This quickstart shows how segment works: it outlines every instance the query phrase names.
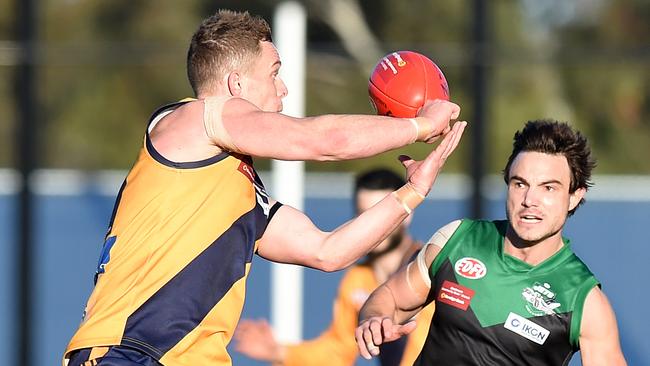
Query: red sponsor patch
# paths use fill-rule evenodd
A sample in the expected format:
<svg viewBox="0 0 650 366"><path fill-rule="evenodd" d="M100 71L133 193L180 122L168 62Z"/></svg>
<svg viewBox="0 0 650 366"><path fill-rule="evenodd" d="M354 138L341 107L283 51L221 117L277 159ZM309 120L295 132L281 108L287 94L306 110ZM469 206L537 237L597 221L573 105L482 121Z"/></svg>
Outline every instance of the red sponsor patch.
<svg viewBox="0 0 650 366"><path fill-rule="evenodd" d="M252 167L244 162L242 161L238 167L238 171L239 171L243 174L253 183L254 183L255 179L255 173Z"/></svg>
<svg viewBox="0 0 650 366"><path fill-rule="evenodd" d="M439 292L437 297L437 301L450 305L462 310L466 311L470 304L472 298L473 298L475 291L469 288L463 286L456 283L445 280Z"/></svg>

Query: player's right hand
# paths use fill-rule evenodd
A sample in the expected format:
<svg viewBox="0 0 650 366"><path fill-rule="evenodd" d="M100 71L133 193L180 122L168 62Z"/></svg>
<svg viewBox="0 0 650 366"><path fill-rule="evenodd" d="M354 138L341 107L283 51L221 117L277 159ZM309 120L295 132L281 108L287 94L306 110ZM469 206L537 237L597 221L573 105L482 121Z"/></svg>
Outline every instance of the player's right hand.
<svg viewBox="0 0 650 366"><path fill-rule="evenodd" d="M369 360L374 356L378 356L380 352L379 346L384 343L393 341L412 332L416 327L415 321L410 321L403 325L394 323L392 319L388 317L372 317L362 321L357 328L355 332L355 337L361 356Z"/></svg>
<svg viewBox="0 0 650 366"><path fill-rule="evenodd" d="M417 119L420 131L419 132L418 141L422 141L428 143L432 143L439 137L450 131L450 121L459 118L461 107L454 103L447 101L438 99L436 100L428 100L418 112Z"/></svg>

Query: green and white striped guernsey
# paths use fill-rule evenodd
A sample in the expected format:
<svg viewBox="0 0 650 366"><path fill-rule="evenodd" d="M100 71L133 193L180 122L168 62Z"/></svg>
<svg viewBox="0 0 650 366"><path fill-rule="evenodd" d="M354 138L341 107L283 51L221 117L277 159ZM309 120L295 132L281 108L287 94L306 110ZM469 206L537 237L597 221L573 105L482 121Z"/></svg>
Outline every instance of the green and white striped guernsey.
<svg viewBox="0 0 650 366"><path fill-rule="evenodd" d="M430 295L436 302L436 308L427 339L415 365L518 365L567 365L571 357L579 348L578 339L583 307L586 296L591 289L599 284L587 267L572 251L568 239L563 239L565 245L555 254L540 264L533 266L502 252L507 221L483 221L463 220L429 268L432 285Z"/></svg>

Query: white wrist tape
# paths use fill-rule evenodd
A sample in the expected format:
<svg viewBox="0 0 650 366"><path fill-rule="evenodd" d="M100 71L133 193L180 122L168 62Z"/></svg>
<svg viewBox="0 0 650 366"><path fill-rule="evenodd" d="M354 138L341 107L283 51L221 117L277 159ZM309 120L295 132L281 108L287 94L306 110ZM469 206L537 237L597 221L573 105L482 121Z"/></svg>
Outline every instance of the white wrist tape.
<svg viewBox="0 0 650 366"><path fill-rule="evenodd" d="M420 131L419 125L416 119L414 118L409 118L409 121L414 125L415 129L415 135L411 143L413 143L417 141L419 137L419 129Z"/></svg>
<svg viewBox="0 0 650 366"><path fill-rule="evenodd" d="M403 207L408 214L410 214L425 198L425 196L421 194L414 188L410 182L407 182L406 184L397 190L392 192L392 194L396 199Z"/></svg>

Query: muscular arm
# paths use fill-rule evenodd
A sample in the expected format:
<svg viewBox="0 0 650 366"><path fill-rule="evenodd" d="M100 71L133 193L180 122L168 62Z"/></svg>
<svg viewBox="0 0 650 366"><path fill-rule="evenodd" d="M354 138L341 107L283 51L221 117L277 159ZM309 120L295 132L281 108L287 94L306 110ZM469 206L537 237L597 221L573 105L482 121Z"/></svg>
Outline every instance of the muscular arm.
<svg viewBox="0 0 650 366"><path fill-rule="evenodd" d="M394 324L400 324L410 319L414 314L418 312L427 304L430 287L430 282L427 281L428 273L422 273L422 266L418 266L416 259L390 277L388 281L373 292L362 308L359 317L361 321L374 317L390 318ZM426 268L429 267L441 249L438 245L428 245L423 248Z"/></svg>
<svg viewBox="0 0 650 366"><path fill-rule="evenodd" d="M397 227L408 215L400 203L393 196L389 195L374 206L331 232L322 231L303 213L289 206L285 205L278 210L269 224L260 242L258 249L258 254L267 259L278 262L298 264L326 271L334 271L342 269L350 265L377 245Z"/></svg>
<svg viewBox="0 0 650 366"><path fill-rule="evenodd" d="M605 295L597 286L590 291L585 301L581 325L579 342L581 350L582 362L583 366L624 366L626 363L620 345L616 320L614 312Z"/></svg>
<svg viewBox="0 0 650 366"><path fill-rule="evenodd" d="M299 264L327 271L334 271L347 267L376 246L392 232L422 200L430 190L439 172L447 158L457 146L465 126L464 121L455 124L450 132L446 134L442 142L423 161L415 161L409 158L402 161L407 170L408 182L404 187L387 196L371 208L331 232L324 232L317 228L305 214L288 206L281 207L273 217L260 241L257 253L265 258L278 262Z"/></svg>
<svg viewBox="0 0 650 366"><path fill-rule="evenodd" d="M389 280L374 291L361 309L359 318L360 322L355 334L361 356L367 359L379 355L379 347L382 343L393 341L415 330L415 322L411 321L405 324L401 324L410 319L412 315L421 309L427 302L430 284L426 283L416 262L411 262L389 278ZM438 246L428 245L424 249L429 266L440 250Z"/></svg>
<svg viewBox="0 0 650 366"><path fill-rule="evenodd" d="M373 292L360 311L360 322L355 334L360 353L364 358L368 359L379 354L378 346L383 343L391 341L411 332L415 327L414 322L403 323L410 319L425 306L430 302L429 293L431 286L428 270L438 254L459 225L461 221L454 221L439 230L433 235L428 244L421 251L418 257L389 278L389 280Z"/></svg>
<svg viewBox="0 0 650 366"><path fill-rule="evenodd" d="M226 148L254 156L272 158L283 160L309 160L324 161L343 160L367 157L407 145L415 141L418 132L412 122L407 119L368 115L326 115L303 118L294 118L279 113L263 112L244 99L234 98L227 101L223 108L222 116L223 126L233 146ZM438 101L436 105L424 112L428 117L417 118L420 128L430 132L420 131L421 136L420 140L433 141L433 137L438 136L449 129L449 119L458 117L459 107L452 103Z"/></svg>

